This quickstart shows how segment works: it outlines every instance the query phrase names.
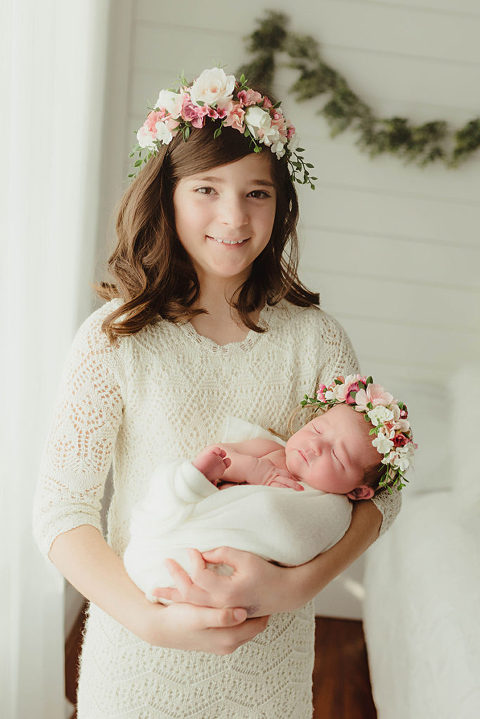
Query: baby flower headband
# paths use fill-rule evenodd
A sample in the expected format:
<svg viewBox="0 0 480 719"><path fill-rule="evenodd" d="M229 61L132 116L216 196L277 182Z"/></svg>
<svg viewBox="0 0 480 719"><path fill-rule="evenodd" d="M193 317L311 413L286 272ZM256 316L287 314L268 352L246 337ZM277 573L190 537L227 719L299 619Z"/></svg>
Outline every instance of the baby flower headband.
<svg viewBox="0 0 480 719"><path fill-rule="evenodd" d="M330 386L322 384L318 388L316 398L305 396L301 406L311 406L325 410L342 403L349 405L357 412L363 412L365 420L373 425L369 434L374 436L372 443L382 457L381 463L386 467L378 484L379 488L386 487L391 493L391 486L401 490L407 480L405 474L412 460L414 451L417 446L414 442L408 416L408 410L404 403L397 400L380 385L373 383L371 375L367 378L358 374L345 377L338 376Z"/></svg>
<svg viewBox="0 0 480 719"><path fill-rule="evenodd" d="M279 103L273 104L268 97L249 88L244 75L238 80L232 75L226 75L222 68L205 69L191 85L183 77L181 87L175 91L161 89L156 104L137 133L138 144L131 153L131 157L138 155L133 167L138 168L160 150L161 145L168 145L176 134L181 133L184 140L188 140L192 128L203 128L208 120L216 121L217 127L214 132L214 139L221 134L223 127L232 127L248 138L255 152L262 152L262 145L269 147L278 159L286 155L292 180L302 184L308 184L314 189L313 181L317 179L308 173L313 164L305 162L302 156L304 149L299 147L294 149L295 127L286 120Z"/></svg>

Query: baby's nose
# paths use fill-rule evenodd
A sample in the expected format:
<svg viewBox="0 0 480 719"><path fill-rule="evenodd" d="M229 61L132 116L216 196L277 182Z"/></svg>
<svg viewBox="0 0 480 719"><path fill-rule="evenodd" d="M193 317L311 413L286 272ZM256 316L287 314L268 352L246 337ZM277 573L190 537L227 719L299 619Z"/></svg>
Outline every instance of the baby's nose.
<svg viewBox="0 0 480 719"><path fill-rule="evenodd" d="M313 441L310 446L312 451L317 455L321 455L324 450L325 445L324 440L320 437L316 437Z"/></svg>

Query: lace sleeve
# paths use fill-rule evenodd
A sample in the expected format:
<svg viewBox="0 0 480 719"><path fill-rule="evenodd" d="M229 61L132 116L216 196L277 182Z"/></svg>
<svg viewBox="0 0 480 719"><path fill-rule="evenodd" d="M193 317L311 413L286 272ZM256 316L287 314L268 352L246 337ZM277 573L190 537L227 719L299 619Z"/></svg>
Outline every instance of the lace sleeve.
<svg viewBox="0 0 480 719"><path fill-rule="evenodd" d="M90 524L102 531L101 520L101 505L106 477L111 463L111 457L122 415L123 405L116 368L116 348L111 345L101 329L101 324L106 311L105 306L87 319L76 335L65 370L50 430L43 453L34 504L33 525L35 538L42 553L47 555L56 536L83 524Z"/></svg>
<svg viewBox="0 0 480 719"><path fill-rule="evenodd" d="M322 326L322 342L326 349L324 362L319 376L318 381L329 385L337 376L341 375L345 376L359 372L359 363L349 338L342 326L331 316L322 312L323 325Z"/></svg>
<svg viewBox="0 0 480 719"><path fill-rule="evenodd" d="M329 385L337 375L345 376L359 372L359 364L350 340L342 326L331 316L324 314L324 342L330 348L318 381ZM397 491L390 494L386 491L381 491L372 500L383 516L380 535L390 527L401 508L401 494Z"/></svg>

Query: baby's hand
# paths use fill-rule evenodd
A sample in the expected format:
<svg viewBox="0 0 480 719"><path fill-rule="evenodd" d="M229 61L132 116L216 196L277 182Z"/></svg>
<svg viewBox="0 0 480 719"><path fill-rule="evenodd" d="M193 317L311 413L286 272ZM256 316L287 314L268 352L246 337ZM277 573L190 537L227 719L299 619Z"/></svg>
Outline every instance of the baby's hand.
<svg viewBox="0 0 480 719"><path fill-rule="evenodd" d="M226 451L218 446L210 446L201 451L192 463L211 483L216 484L220 478L221 479L225 471L230 466L231 461L226 455Z"/></svg>
<svg viewBox="0 0 480 719"><path fill-rule="evenodd" d="M291 488L297 491L303 491L304 487L291 475L285 470L275 468L275 472L272 472L272 476L265 482L265 485L275 487L287 488Z"/></svg>
<svg viewBox="0 0 480 719"><path fill-rule="evenodd" d="M260 458L253 474L249 479L249 483L275 487L291 488L297 491L303 491L303 486L285 469L278 468L268 459L264 458Z"/></svg>

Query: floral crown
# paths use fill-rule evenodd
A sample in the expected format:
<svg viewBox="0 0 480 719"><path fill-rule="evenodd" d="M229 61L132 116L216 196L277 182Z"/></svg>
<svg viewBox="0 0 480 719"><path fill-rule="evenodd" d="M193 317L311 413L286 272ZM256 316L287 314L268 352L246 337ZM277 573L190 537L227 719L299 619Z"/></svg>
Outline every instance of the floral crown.
<svg viewBox="0 0 480 719"><path fill-rule="evenodd" d="M222 68L205 69L196 80L190 84L181 77L181 87L175 91L161 89L156 103L137 133L138 144L131 153L131 157L138 155L133 167L138 168L160 149L162 145L168 145L177 134L181 133L184 140L188 140L192 128L203 128L208 119L217 122L218 126L214 132L214 139L221 134L223 127L232 127L249 139L254 152L262 152L262 145L269 147L279 160L286 154L291 179L301 184L308 184L315 190L313 182L317 178L310 175L309 170L314 165L306 162L302 156L304 149L299 147L293 148L295 137L295 127L286 120L279 103L273 104L268 97L248 87L246 77L242 74L238 81L234 75L226 75Z"/></svg>
<svg viewBox="0 0 480 719"><path fill-rule="evenodd" d="M329 387L324 384L319 385L316 398L305 396L301 403L302 407L309 406L325 410L342 403L351 406L355 411L364 413L365 420L373 425L369 433L375 436L371 443L382 457L381 463L386 466L378 484L379 488L386 487L390 493L392 488L402 489L408 481L405 474L411 463L416 445L413 441L413 436L408 418L408 411L405 404L397 400L380 385L373 383L372 376L366 377L356 374L345 377L339 375Z"/></svg>

